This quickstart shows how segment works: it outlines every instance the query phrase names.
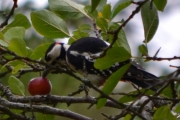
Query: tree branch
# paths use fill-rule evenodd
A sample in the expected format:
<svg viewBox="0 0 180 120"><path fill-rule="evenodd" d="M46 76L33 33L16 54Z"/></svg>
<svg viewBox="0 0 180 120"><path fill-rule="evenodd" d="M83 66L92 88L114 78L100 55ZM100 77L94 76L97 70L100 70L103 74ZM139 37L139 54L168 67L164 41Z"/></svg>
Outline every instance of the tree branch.
<svg viewBox="0 0 180 120"><path fill-rule="evenodd" d="M10 12L7 16L5 20L0 26L0 28L2 28L7 25L10 18L14 13L15 8L17 8L18 7L17 2L19 0L13 0L14 3Z"/></svg>

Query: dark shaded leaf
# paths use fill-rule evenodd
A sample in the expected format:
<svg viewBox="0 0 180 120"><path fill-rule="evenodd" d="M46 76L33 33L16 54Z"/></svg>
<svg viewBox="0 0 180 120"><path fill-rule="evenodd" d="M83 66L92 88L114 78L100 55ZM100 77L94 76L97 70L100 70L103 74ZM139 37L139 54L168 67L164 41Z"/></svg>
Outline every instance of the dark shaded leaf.
<svg viewBox="0 0 180 120"><path fill-rule="evenodd" d="M105 5L103 9L102 14L105 19L110 20L111 18L111 6L112 5L108 4L106 5Z"/></svg>
<svg viewBox="0 0 180 120"><path fill-rule="evenodd" d="M110 48L107 52L105 56L101 58L98 58L95 63L94 66L99 69L102 70L106 69L110 67L115 63L118 62L122 62L130 58L131 57L131 53L130 55L129 53L125 48L121 47L112 47L114 48Z"/></svg>
<svg viewBox="0 0 180 120"><path fill-rule="evenodd" d="M156 6L158 10L163 12L165 7L167 3L167 0L153 0L153 1Z"/></svg>
<svg viewBox="0 0 180 120"><path fill-rule="evenodd" d="M115 5L113 8L112 13L112 19L120 12L131 4L132 0L119 0Z"/></svg>
<svg viewBox="0 0 180 120"><path fill-rule="evenodd" d="M138 47L138 48L142 55L144 56L148 56L148 51L147 47L143 44Z"/></svg>
<svg viewBox="0 0 180 120"><path fill-rule="evenodd" d="M102 0L91 0L91 8L92 6L91 12L93 12L96 8L100 2Z"/></svg>
<svg viewBox="0 0 180 120"><path fill-rule="evenodd" d="M155 34L158 27L159 23L158 13L155 5L153 3L152 5L152 9L150 8L150 4L151 2L149 1L147 2L142 6L141 11L141 15L143 23L144 31L145 38L144 42L147 43L152 39Z"/></svg>
<svg viewBox="0 0 180 120"><path fill-rule="evenodd" d="M125 65L118 70L109 77L106 82L102 90L102 91L108 95L111 93L116 86L119 81L122 77L126 71L127 71L131 64L127 64ZM97 106L96 106L98 109L102 107L106 104L107 99L105 98L100 98L98 101Z"/></svg>
<svg viewBox="0 0 180 120"><path fill-rule="evenodd" d="M98 27L100 27L101 30L106 33L108 29L108 22L103 18L97 18L96 23Z"/></svg>

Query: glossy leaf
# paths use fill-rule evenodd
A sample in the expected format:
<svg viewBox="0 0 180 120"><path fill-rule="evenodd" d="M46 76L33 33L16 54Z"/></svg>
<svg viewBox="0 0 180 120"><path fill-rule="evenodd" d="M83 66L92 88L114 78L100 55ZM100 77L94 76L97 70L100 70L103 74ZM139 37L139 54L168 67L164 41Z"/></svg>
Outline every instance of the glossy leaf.
<svg viewBox="0 0 180 120"><path fill-rule="evenodd" d="M132 0L119 0L115 5L113 8L112 13L112 19L120 12L131 4Z"/></svg>
<svg viewBox="0 0 180 120"><path fill-rule="evenodd" d="M156 6L158 10L163 12L165 7L167 3L167 0L153 0L153 1Z"/></svg>
<svg viewBox="0 0 180 120"><path fill-rule="evenodd" d="M104 6L107 4L107 0L100 0L100 2L96 8L96 9L98 12L102 11ZM97 0L93 0L95 1Z"/></svg>
<svg viewBox="0 0 180 120"><path fill-rule="evenodd" d="M114 63L118 62L122 62L129 59L131 57L131 53L130 55L129 53L125 48L121 47L114 47L109 49L104 57L100 58L97 59L94 65L95 67L101 70L107 69L107 68L111 67Z"/></svg>
<svg viewBox="0 0 180 120"><path fill-rule="evenodd" d="M4 36L2 32L0 32L0 45L4 46L5 47L9 46L8 45L8 44L5 40Z"/></svg>
<svg viewBox="0 0 180 120"><path fill-rule="evenodd" d="M81 30L92 30L91 26L88 24L83 24L79 26L78 29Z"/></svg>
<svg viewBox="0 0 180 120"><path fill-rule="evenodd" d="M37 47L35 49L31 55L30 56L31 59L37 60L41 58L42 58L46 57L44 56L47 49L50 45L51 44L53 43L46 43L41 45L40 45Z"/></svg>
<svg viewBox="0 0 180 120"><path fill-rule="evenodd" d="M91 6L85 6L84 11L85 9L85 11L88 15L89 17L90 15L91 19L96 19L98 15L97 9L96 11L95 9L92 13L91 8L92 10Z"/></svg>
<svg viewBox="0 0 180 120"><path fill-rule="evenodd" d="M34 27L41 35L51 38L63 38L68 37L70 36L66 25L65 21L57 16L56 14L50 11L46 10L38 10L40 11L35 11L31 13L31 20Z"/></svg>
<svg viewBox="0 0 180 120"><path fill-rule="evenodd" d="M9 29L8 29L4 35L6 41L9 41L14 38L18 38L23 39L25 34L25 29L22 27L13 27Z"/></svg>
<svg viewBox="0 0 180 120"><path fill-rule="evenodd" d="M14 38L9 41L8 49L14 52L18 55L24 57L26 57L28 54L26 47L25 41L19 38Z"/></svg>
<svg viewBox="0 0 180 120"><path fill-rule="evenodd" d="M16 16L15 16L13 21L9 24L7 25L3 31L6 32L9 28L14 27L24 27L22 28L27 29L31 27L31 25L28 19L25 15L21 14L16 14Z"/></svg>
<svg viewBox="0 0 180 120"><path fill-rule="evenodd" d="M10 76L8 80L8 82L9 86L13 93L20 95L23 95L24 97L25 89L24 84L17 78L14 76Z"/></svg>
<svg viewBox="0 0 180 120"><path fill-rule="evenodd" d="M101 30L106 33L108 30L108 22L103 18L97 18L96 23L98 27L100 27Z"/></svg>
<svg viewBox="0 0 180 120"><path fill-rule="evenodd" d="M140 45L138 49L139 49L139 50L143 56L148 56L148 51L147 47L143 44L141 45Z"/></svg>
<svg viewBox="0 0 180 120"><path fill-rule="evenodd" d="M141 11L141 15L143 23L144 31L145 38L144 42L147 43L152 39L155 34L158 27L159 23L158 13L155 5L153 4L152 3L152 8L150 8L150 6L151 2L149 1L145 3L142 7Z"/></svg>
<svg viewBox="0 0 180 120"><path fill-rule="evenodd" d="M105 94L109 95L113 90L116 86L119 81L122 77L126 71L127 71L131 64L127 64L125 65L118 70L109 77L106 82L102 90ZM105 98L100 98L98 101L97 106L96 106L98 109L102 107L106 104L107 99Z"/></svg>
<svg viewBox="0 0 180 120"><path fill-rule="evenodd" d="M102 14L105 19L110 20L111 18L111 6L112 5L108 4L106 5L105 5L103 9Z"/></svg>
<svg viewBox="0 0 180 120"><path fill-rule="evenodd" d="M176 117L172 115L171 111L170 110L169 106L163 106L159 108L158 108L155 113L153 117L153 120L176 120Z"/></svg>
<svg viewBox="0 0 180 120"><path fill-rule="evenodd" d="M85 16L89 17L85 11L84 10L84 6L80 4L78 4L72 0L47 0L49 1L49 5L50 9L60 16L61 18L66 19L77 19L81 17Z"/></svg>
<svg viewBox="0 0 180 120"><path fill-rule="evenodd" d="M91 12L93 12L96 8L100 2L102 0L91 0L91 8L92 6Z"/></svg>
<svg viewBox="0 0 180 120"><path fill-rule="evenodd" d="M124 30L121 30L118 34L118 38L116 42L120 48L121 47L122 47L126 49L129 53L130 55L131 53L131 49L128 43Z"/></svg>
<svg viewBox="0 0 180 120"><path fill-rule="evenodd" d="M20 69L24 67L24 64L19 64L15 66L14 67L12 73L12 74L16 74Z"/></svg>

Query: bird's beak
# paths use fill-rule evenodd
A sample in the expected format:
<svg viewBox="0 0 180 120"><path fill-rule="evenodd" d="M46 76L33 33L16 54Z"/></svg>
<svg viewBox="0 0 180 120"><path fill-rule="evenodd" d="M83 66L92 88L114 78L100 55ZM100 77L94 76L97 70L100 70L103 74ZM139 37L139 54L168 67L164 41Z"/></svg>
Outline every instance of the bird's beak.
<svg viewBox="0 0 180 120"><path fill-rule="evenodd" d="M42 77L45 77L49 74L52 69L52 67L46 67L44 71L43 72Z"/></svg>

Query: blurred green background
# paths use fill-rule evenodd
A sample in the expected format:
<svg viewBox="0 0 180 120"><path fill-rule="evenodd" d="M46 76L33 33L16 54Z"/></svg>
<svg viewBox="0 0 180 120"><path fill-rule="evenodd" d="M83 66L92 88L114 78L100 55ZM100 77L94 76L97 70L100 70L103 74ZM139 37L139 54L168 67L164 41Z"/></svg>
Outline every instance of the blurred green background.
<svg viewBox="0 0 180 120"><path fill-rule="evenodd" d="M65 74L49 74L48 77L52 84L52 90L51 94L63 96L67 96L70 93L76 91L81 83L73 78ZM139 14L131 21L130 21L124 29L126 33L130 46L132 50L132 56L138 56L140 55L138 51L138 45L142 44L143 38L143 29ZM100 113L106 113L109 115L116 115L120 113L120 111L116 109L106 107L98 110L94 106L89 109L88 110L89 104L72 104L68 108L66 104L58 103L57 107L61 109L67 109L92 118L96 118L97 120L106 119ZM14 15L20 13L26 15L30 19L30 13L35 10L48 9L47 0L36 1L34 0L18 0L18 7L15 11ZM173 62L149 62L145 63L141 60L138 60L139 63L142 64L145 69L154 74L158 76L165 75L175 70L175 69L169 67L170 64L176 65L179 64L177 61ZM33 49L40 44L41 44L43 37L36 32L32 25L31 28L26 31L26 34L24 39L29 47ZM77 28L81 23L88 23L92 25L91 21L86 18L82 18L77 20L67 20L68 27L71 32ZM155 54L158 49L163 46L166 50L166 44L156 42L162 38L153 38L155 42L151 43L148 47L151 55ZM176 8L180 3L179 2L172 4L168 4L163 14L160 12L160 22L164 20L166 16L168 16L170 12L177 11ZM132 90L132 86L128 83L119 83L114 92L128 92ZM23 75L20 79L24 84L27 87L29 80L35 77L40 76L40 73L30 73ZM7 13L8 13L13 3L12 0L1 0L1 9ZM125 19L130 15L132 11L136 7L132 6L122 12L115 20L121 19ZM75 0L82 4L90 4L90 0ZM7 85L8 75L0 80L3 83ZM99 95L91 89L89 95L97 97ZM55 120L59 120L61 119L65 120L69 120L68 118L56 117ZM3 15L0 13L0 23L2 23L4 19ZM170 54L171 56L176 55L180 54L175 52ZM76 96L85 96L84 92ZM165 54L159 54L163 57L167 57L162 55L169 55L163 52ZM26 95L30 95L29 94L26 87ZM112 4L116 2L115 0L111 0ZM176 52L178 48L174 47ZM13 16L10 20L11 21L13 20ZM180 38L175 38L179 40ZM118 95L117 99L120 97ZM92 32L92 36L94 35Z"/></svg>

